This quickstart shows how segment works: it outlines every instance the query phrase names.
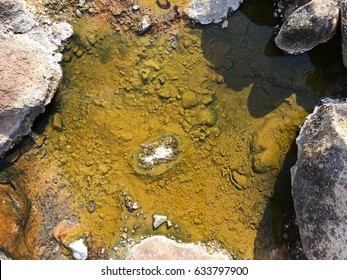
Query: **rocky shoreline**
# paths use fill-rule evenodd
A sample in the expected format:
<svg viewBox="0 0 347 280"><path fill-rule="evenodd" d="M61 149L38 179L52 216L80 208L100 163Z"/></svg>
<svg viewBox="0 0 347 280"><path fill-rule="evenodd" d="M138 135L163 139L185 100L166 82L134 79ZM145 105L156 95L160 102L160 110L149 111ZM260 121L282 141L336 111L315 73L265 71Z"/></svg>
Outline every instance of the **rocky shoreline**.
<svg viewBox="0 0 347 280"><path fill-rule="evenodd" d="M1 129L0 134L0 157L4 155L31 132L31 128L35 119L51 101L58 87L62 77L61 62L64 56L60 53L64 42L73 34L71 26L67 23L49 19L29 11L24 0L0 0L0 112ZM297 140L298 150L298 161L292 169L292 180L294 203L304 249L306 256L311 259L347 259L345 252L345 224L341 222L347 215L343 208L345 204L346 172L346 105L344 101L325 100L306 121ZM242 4L243 0L226 0L222 1L194 0L183 7L170 7L159 5L163 13L159 14L144 6L132 1L127 1L124 5L112 0L97 0L95 1L75 1L69 6L68 1L46 1L46 8L52 6L63 11L69 10L76 17L80 18L87 14L102 15L109 21L116 31L131 31L141 36L149 32L155 33L161 29L170 34L176 34L179 25L187 23L187 18L202 24L219 23L226 29L229 23L224 20ZM338 12L342 11L343 60L346 66L345 1L339 3L332 1L322 13L321 1L315 0L308 3L304 1L296 1L292 6L288 6L288 12L283 11L285 21L275 40L278 46L290 53L302 53L331 38L336 31ZM116 257L134 259L233 259L232 255L227 253L218 246L211 245L213 251L199 243L181 243L164 237L148 236L136 244L127 240L127 227L123 238L129 246L121 246L114 249ZM0 259L5 259L9 256L16 258L25 258L25 252L15 255L10 253L17 250L16 241L25 243L22 234L32 207L24 192L7 182L1 182L1 197L9 203L0 207L0 220L7 220L0 229L5 235L0 240ZM52 228L52 244L68 258L80 259L95 258L106 258L107 254L102 251L95 253L89 247L89 234L83 226L63 219ZM251 146L256 152L252 159L253 169L258 175L279 170L281 165L279 160L280 148L269 144L264 135L270 134L274 127L266 126L261 131L254 133ZM309 16L319 22L323 19L324 26L318 30L312 30L296 22L309 10L313 12ZM199 101L195 93L187 92L181 96L183 108L187 110L198 106ZM236 185L238 190L243 190L248 183L246 176L234 170L230 176L231 183ZM154 214L153 230L164 224L178 230L166 216ZM212 127L217 123L217 116L211 114L199 117L204 120L198 125ZM294 30L300 33L302 28L314 37L304 36L310 42L288 36ZM56 131L61 132L65 129L60 115L55 114L52 121ZM52 256L44 250L52 250L44 245L38 249L38 255ZM138 209L138 201L127 208L130 212ZM148 158L163 159L151 150ZM91 213L96 209L93 202L87 206ZM153 63L149 66L159 72L160 67ZM165 101L169 98L162 92L160 98ZM55 18L70 18L63 13ZM12 202L18 206L15 210L9 206ZM53 17L56 11L46 10L47 14L52 13ZM201 224L201 220L197 217L195 225ZM159 83L164 84L165 80L162 76ZM161 180L159 185L165 186L165 181ZM326 143L323 147L315 143ZM37 142L44 141L34 137ZM320 179L311 181L312 177ZM104 169L103 175L109 171ZM158 218L163 219L160 224Z"/></svg>

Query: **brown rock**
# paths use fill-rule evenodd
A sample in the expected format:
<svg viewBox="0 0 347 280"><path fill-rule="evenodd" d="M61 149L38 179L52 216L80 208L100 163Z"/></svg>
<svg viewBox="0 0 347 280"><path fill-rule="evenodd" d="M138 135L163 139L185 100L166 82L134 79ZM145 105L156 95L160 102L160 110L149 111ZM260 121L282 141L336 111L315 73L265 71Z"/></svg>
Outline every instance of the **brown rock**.
<svg viewBox="0 0 347 280"><path fill-rule="evenodd" d="M46 247L45 246L41 246L38 251L38 254L41 256L45 253L46 249Z"/></svg>
<svg viewBox="0 0 347 280"><path fill-rule="evenodd" d="M24 236L24 232L27 221L29 217L30 209L30 203L26 196L22 193L18 187L9 182L0 182L0 248L11 254L18 250L16 249L23 245Z"/></svg>
<svg viewBox="0 0 347 280"><path fill-rule="evenodd" d="M80 230L80 228L78 225L71 222L67 220L63 220L55 226L52 232L53 237L60 243L67 246L68 242L72 237L77 235Z"/></svg>

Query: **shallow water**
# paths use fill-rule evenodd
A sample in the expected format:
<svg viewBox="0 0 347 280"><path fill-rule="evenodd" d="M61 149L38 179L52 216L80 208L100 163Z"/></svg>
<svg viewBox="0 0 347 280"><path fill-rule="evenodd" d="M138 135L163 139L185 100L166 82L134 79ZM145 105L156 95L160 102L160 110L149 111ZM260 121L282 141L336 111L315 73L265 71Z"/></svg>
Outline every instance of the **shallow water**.
<svg viewBox="0 0 347 280"><path fill-rule="evenodd" d="M218 40L220 29L196 30L185 29L174 37L163 35L140 37L130 34L103 34L94 47L80 58L74 57L72 62L65 66L65 85L58 96L59 112L62 117L65 129L62 133L47 134L53 146L49 149L61 165L63 179L69 183L77 213L81 215L81 223L86 224L92 234L92 241L99 246L116 246L123 234L118 228L129 227L129 232L137 226L135 237L145 234L169 234L185 241L217 240L240 258L254 258L254 244L267 203L273 192L273 185L283 158L295 136L297 127L306 114L306 110L297 104L297 96L287 84L287 93L278 104L269 104L272 110L260 117L255 117L248 102L258 89L258 83L265 79L262 75L252 81L248 63L252 60L257 63L256 51L237 53L232 46L244 38L241 32L236 34L230 29L223 34L233 34L230 46ZM183 160L161 176L142 176L136 173L131 166L133 154L145 140L169 132L174 133L182 140ZM289 67L281 72L299 80L296 84L302 91L306 90L302 77L310 65L307 57L302 57L298 70ZM95 19L87 23L82 21L74 27L81 32L77 43L80 49L88 49L88 31L82 28L100 28L100 23ZM138 202L145 214L137 218L128 213L120 196L120 192L125 192ZM154 232L151 226L152 214L165 214L180 230L162 228ZM235 69L227 69L227 74L234 72L236 76L221 75L214 69L223 67L215 64L233 60L223 55L223 46L225 51L239 60L234 61ZM184 109L182 99L185 93L190 91L196 94L198 103L194 108ZM267 230L268 240L264 239L264 247L269 251L275 247L271 226ZM231 22L231 26L243 25L248 19L241 13L237 13ZM217 117L216 123L200 121L199 116L205 111ZM264 85L271 91L278 89L274 86L282 76L278 75ZM271 32L270 28L251 30L257 26L250 24L251 33L263 35L263 31ZM272 69L265 66L261 74L270 75ZM233 88L227 83L234 81L240 82L240 86ZM95 204L95 211L89 214L88 207ZM211 52L222 56L209 57ZM242 58L245 63L237 69ZM72 41L72 50L76 47ZM264 226L269 227L270 220Z"/></svg>
<svg viewBox="0 0 347 280"><path fill-rule="evenodd" d="M64 183L64 192L68 192L63 217L77 221L85 226L88 234L88 245L94 250L105 247L109 257L118 257L113 248L129 238L137 240L143 235L162 234L188 242L217 240L238 259L268 258L279 245L281 218L291 210L288 171L296 151L291 148L299 126L322 94L323 88L330 84L329 75L313 65L309 55L289 56L278 51L271 41L273 28L248 11L246 6L243 11L235 13L229 20L229 28L223 29L219 26L183 28L174 36L163 34L139 36L129 33L115 33L101 17L79 19L74 25L75 35L64 51L64 79L53 105L51 120L42 132L45 137L43 145L34 148L35 154L20 161L13 167L24 169L28 181L45 182L45 178L58 178L59 182L51 187L59 197ZM172 133L180 139L182 158L162 175L138 174L133 167L133 155L142 143L166 133ZM152 228L152 214L166 214L174 226L169 229L163 226L156 230ZM124 201L126 194L139 204L139 210L129 212ZM312 83L313 74L320 83ZM187 92L193 101L185 99ZM42 211L47 211L46 207L41 205ZM44 215L43 220L53 218Z"/></svg>

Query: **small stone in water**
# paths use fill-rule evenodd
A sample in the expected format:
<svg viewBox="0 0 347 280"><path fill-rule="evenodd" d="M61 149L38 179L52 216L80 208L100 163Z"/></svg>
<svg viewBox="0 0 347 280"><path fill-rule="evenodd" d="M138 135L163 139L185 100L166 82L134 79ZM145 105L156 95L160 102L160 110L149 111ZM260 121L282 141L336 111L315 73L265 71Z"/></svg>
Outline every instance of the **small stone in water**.
<svg viewBox="0 0 347 280"><path fill-rule="evenodd" d="M158 93L159 97L159 98L164 99L168 99L172 96L171 95L170 91L166 90L162 90Z"/></svg>
<svg viewBox="0 0 347 280"><path fill-rule="evenodd" d="M202 222L199 218L195 218L194 221L195 226L196 225L200 225Z"/></svg>
<svg viewBox="0 0 347 280"><path fill-rule="evenodd" d="M138 29L139 34L143 34L149 30L152 24L152 22L149 16L147 15L145 15L142 20L140 24L139 31Z"/></svg>
<svg viewBox="0 0 347 280"><path fill-rule="evenodd" d="M88 255L88 250L86 246L83 241L83 239L78 239L78 240L73 242L68 246L72 251L74 258L78 260L83 260L87 259Z"/></svg>
<svg viewBox="0 0 347 280"><path fill-rule="evenodd" d="M133 204L132 208L133 210L137 210L139 208L138 201L135 201Z"/></svg>
<svg viewBox="0 0 347 280"><path fill-rule="evenodd" d="M60 114L57 113L53 115L52 124L53 129L60 132L63 130L63 122L62 118Z"/></svg>
<svg viewBox="0 0 347 280"><path fill-rule="evenodd" d="M154 214L153 217L153 228L156 229L162 225L162 224L166 223L168 219L167 216Z"/></svg>
<svg viewBox="0 0 347 280"><path fill-rule="evenodd" d="M174 134L168 133L161 136L155 138L151 141L146 142L141 144L141 149L134 152L133 159L133 166L136 172L143 174L154 175L158 175L164 172L172 167L179 162L181 153L180 148L180 141Z"/></svg>
<svg viewBox="0 0 347 280"><path fill-rule="evenodd" d="M210 108L206 108L208 109L202 109L199 113L197 117L197 123L201 125L211 126L209 127L211 127L215 125L217 121L217 116L214 110Z"/></svg>
<svg viewBox="0 0 347 280"><path fill-rule="evenodd" d="M93 213L94 212L96 207L93 201L89 201L88 204L88 211L89 213Z"/></svg>
<svg viewBox="0 0 347 280"><path fill-rule="evenodd" d="M167 228L171 228L173 225L171 221L169 220L167 220Z"/></svg>
<svg viewBox="0 0 347 280"><path fill-rule="evenodd" d="M182 103L184 108L187 109L195 107L198 103L198 100L196 94L193 92L189 91L184 93L183 92L182 99Z"/></svg>

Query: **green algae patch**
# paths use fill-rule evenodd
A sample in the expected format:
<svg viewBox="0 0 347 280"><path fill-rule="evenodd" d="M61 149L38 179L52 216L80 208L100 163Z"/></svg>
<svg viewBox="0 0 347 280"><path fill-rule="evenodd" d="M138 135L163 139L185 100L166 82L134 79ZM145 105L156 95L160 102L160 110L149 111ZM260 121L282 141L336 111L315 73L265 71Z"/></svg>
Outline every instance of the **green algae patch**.
<svg viewBox="0 0 347 280"><path fill-rule="evenodd" d="M170 169L180 161L182 156L181 142L177 136L171 133L166 133L166 134L146 140L146 141L140 144L141 148L134 152L133 157L133 167L136 172L140 174L153 175L159 175L165 172Z"/></svg>
<svg viewBox="0 0 347 280"><path fill-rule="evenodd" d="M59 129L56 129L56 119L53 115L45 131L45 140L39 150L46 152L43 160L31 159L31 165L43 169L55 167L56 175L70 193L68 210L75 221L87 229L90 252L105 252L103 258L121 258L113 248L133 242L145 235L159 234L190 242L216 240L238 259L267 258L277 246L272 228L279 222L271 219L271 201L275 183L285 157L307 112L297 101L299 96L287 82L281 90L286 92L280 102L272 102L266 114L255 115L250 110L249 101L257 92L262 77L249 73L258 67L251 65L253 47L246 44L242 32L231 35L221 29L181 29L177 35L161 34L140 36L130 33L114 32L102 17L80 19L74 25L75 36L65 48L64 82L56 97L55 114L59 114ZM259 55L253 62L260 62L262 72L266 74L266 92L275 95L281 77L271 72ZM302 91L304 72L307 68L307 57L303 57L306 68L283 68L281 73L294 74ZM169 228L163 226L153 231L152 215L165 215L172 224ZM156 153L156 148L165 145L165 138L169 138L171 152ZM267 37L270 30L251 25L255 33L263 32ZM242 59L232 62L233 56L242 46ZM233 40L230 46L224 41L213 41L214 36ZM146 157L151 157L152 165L146 166ZM238 88L232 83L239 81ZM243 21L247 17L239 16ZM247 65L241 65L243 59Z"/></svg>
<svg viewBox="0 0 347 280"><path fill-rule="evenodd" d="M81 222L89 228L92 247L107 247L111 256L113 247L139 238L143 235L161 234L187 241L218 241L238 258L266 257L276 246L273 235L271 217L264 217L283 158L295 137L297 128L307 114L305 109L296 104L296 96L289 88L287 98L263 118L254 118L248 108L248 100L255 86L251 84L237 90L231 89L204 54L216 48L212 43L209 51L201 30L182 29L175 37L165 34L139 37L133 34L107 32L101 18L79 20L75 25L76 41L71 41L69 53L74 52L73 47L76 43L85 52L81 58L74 54L72 61L64 65L65 84L58 96L61 105L59 112L63 118L64 130L60 133L46 129L50 140L47 148L60 164L61 174L67 182L72 194L71 205ZM184 152L179 162L165 163L159 170L139 166L134 157L154 152L150 149L139 149L141 143L160 145L160 138L168 131L180 139L179 150ZM165 215L173 224L172 228L160 227L154 233L151 217L155 214ZM139 207L129 212L121 193L129 194ZM88 37L94 34L104 34L91 46ZM216 67L220 61L213 61Z"/></svg>

